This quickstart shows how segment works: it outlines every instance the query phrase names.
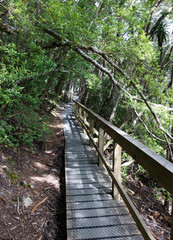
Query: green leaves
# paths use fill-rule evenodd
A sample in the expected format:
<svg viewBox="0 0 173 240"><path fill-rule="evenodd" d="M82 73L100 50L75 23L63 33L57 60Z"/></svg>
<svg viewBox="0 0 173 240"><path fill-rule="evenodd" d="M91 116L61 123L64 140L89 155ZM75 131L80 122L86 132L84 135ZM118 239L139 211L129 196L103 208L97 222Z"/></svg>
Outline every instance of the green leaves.
<svg viewBox="0 0 173 240"><path fill-rule="evenodd" d="M94 89L92 90L96 89L95 90L99 87L100 83L100 81L96 75L94 74L89 74L85 77L87 77L87 81L89 89Z"/></svg>
<svg viewBox="0 0 173 240"><path fill-rule="evenodd" d="M102 1L80 0L63 1L59 0L35 1L11 0L6 6L9 11L7 19L3 18L4 23L14 31L11 35L6 31L2 32L2 38L0 50L1 56L0 64L1 68L0 91L0 112L3 120L16 127L11 121L10 114L15 114L16 109L22 113L21 102L35 113L44 106L43 102L60 98L57 93L61 96L63 90L73 89L76 81L84 95L88 96L88 103L109 119L116 98L114 94L119 95L119 89L115 88L112 94L112 84L107 75L80 57L73 51L76 46L82 50L110 72L119 84L129 92L121 101L117 109L118 113L114 120L120 126L127 115L133 115L127 126L128 131L132 126L132 130L138 136L138 132L143 132L143 141L150 145L152 144L146 141L147 137L146 128L137 123L133 130L132 122L135 118L135 109L139 112L143 111L142 119L150 129L155 122L142 102L135 102L130 99L130 94L141 100L141 96L138 90L142 92L148 101L166 106L172 105L172 89L167 89L171 68L171 46L166 46L166 35L160 35L159 43L163 50L161 55L156 41L153 43L147 34L159 22L160 16L152 15L154 1L137 1L125 0L121 1L107 0ZM19 134L14 141L29 142L35 141L35 131L32 127L32 120L25 125L25 118L23 117L20 124L23 130L23 139ZM159 116L164 127L168 130L170 122L170 113L164 110L162 115L155 107L154 110ZM105 54L94 53L90 47L96 47ZM58 35L59 39L45 31L45 28ZM154 134L161 136L159 128L154 129ZM124 74L117 70L114 63L122 70ZM4 126L8 138L10 134ZM159 65L162 59L162 71ZM159 32L153 31L153 36ZM147 122L151 118L151 125ZM105 56L111 60L106 61ZM145 31L147 25L149 31ZM164 7L160 7L161 12Z"/></svg>
<svg viewBox="0 0 173 240"><path fill-rule="evenodd" d="M46 55L44 50L40 49L32 39L27 46L27 52L20 45L10 41L0 47L1 56L0 85L0 126L1 124L0 133L0 143L2 143L12 147L17 147L22 144L26 145L32 149L33 142L42 142L44 134L47 130L39 117L38 110L40 111L40 107L43 102L42 98L40 98L42 92L46 90L45 79L37 76L55 67L55 62L51 58Z"/></svg>

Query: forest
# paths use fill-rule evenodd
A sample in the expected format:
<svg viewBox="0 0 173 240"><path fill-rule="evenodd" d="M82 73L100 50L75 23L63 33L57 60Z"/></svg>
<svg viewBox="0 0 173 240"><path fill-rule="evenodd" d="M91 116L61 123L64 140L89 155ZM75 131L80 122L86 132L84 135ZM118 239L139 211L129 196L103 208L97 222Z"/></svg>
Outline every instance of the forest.
<svg viewBox="0 0 173 240"><path fill-rule="evenodd" d="M39 0L0 0L0 143L2 148L11 149L17 152L20 147L26 146L33 154L36 145L40 150L44 148L45 137L52 134L47 123L49 114L63 102L67 104L72 98L74 93L78 95L80 102L133 137L173 163L173 0ZM163 189L159 189L164 195L163 204L168 213L171 202L170 195ZM129 171L134 173L140 171L143 175L147 175L142 168L129 165L131 170L124 169L124 175Z"/></svg>

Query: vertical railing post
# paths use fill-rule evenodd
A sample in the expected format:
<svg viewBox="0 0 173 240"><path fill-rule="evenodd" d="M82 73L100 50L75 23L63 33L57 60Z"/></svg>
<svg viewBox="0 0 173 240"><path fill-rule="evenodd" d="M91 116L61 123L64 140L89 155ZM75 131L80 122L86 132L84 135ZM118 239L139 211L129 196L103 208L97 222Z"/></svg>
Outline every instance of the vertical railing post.
<svg viewBox="0 0 173 240"><path fill-rule="evenodd" d="M82 110L80 106L79 107L78 115L79 119L79 126L82 127L82 125L80 121L81 119L82 121Z"/></svg>
<svg viewBox="0 0 173 240"><path fill-rule="evenodd" d="M78 117L78 108L79 108L78 104L76 104L76 114Z"/></svg>
<svg viewBox="0 0 173 240"><path fill-rule="evenodd" d="M80 110L82 110L80 106L79 109L79 118L82 119L82 111Z"/></svg>
<svg viewBox="0 0 173 240"><path fill-rule="evenodd" d="M79 125L80 127L79 114L79 108L80 108L78 104L76 104L76 117Z"/></svg>
<svg viewBox="0 0 173 240"><path fill-rule="evenodd" d="M84 124L87 128L86 124L87 120L87 114L85 110L84 109L83 120ZM85 130L84 128L84 134L87 134Z"/></svg>
<svg viewBox="0 0 173 240"><path fill-rule="evenodd" d="M76 104L77 103L73 102L73 111L72 112L75 117L76 111Z"/></svg>
<svg viewBox="0 0 173 240"><path fill-rule="evenodd" d="M104 141L104 131L100 126L99 129L98 144L99 150L103 156ZM102 167L103 165L102 159L99 157L99 166Z"/></svg>
<svg viewBox="0 0 173 240"><path fill-rule="evenodd" d="M93 139L94 133L94 121L91 117L89 121L90 125L90 135ZM90 140L90 145L92 145L92 143Z"/></svg>
<svg viewBox="0 0 173 240"><path fill-rule="evenodd" d="M121 154L122 150L121 146L114 142L113 147L113 171L116 177L117 181L121 182ZM120 199L120 195L118 190L114 184L113 185L113 197L115 200L119 200Z"/></svg>

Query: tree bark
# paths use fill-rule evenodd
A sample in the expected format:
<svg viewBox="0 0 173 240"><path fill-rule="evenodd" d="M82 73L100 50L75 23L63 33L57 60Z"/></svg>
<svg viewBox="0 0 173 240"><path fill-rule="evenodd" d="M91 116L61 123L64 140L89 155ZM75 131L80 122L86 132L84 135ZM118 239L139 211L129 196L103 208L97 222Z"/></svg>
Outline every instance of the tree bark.
<svg viewBox="0 0 173 240"><path fill-rule="evenodd" d="M117 99L113 108L112 112L110 116L109 121L112 123L113 120L115 115L118 104L122 97L122 94L120 94Z"/></svg>
<svg viewBox="0 0 173 240"><path fill-rule="evenodd" d="M67 40L63 42L61 36L60 38L59 34L55 33L50 30L46 28L45 27L45 32L56 38L61 46L69 46L86 60L90 62L96 67L102 71L106 74L107 74L110 79L113 83L119 90L121 90L129 96L132 101L133 97L125 88L121 86L121 84L115 80L114 76L108 69L104 67L95 60L88 55L83 51L81 50L82 48L85 49L92 51L92 52L100 55L110 64L123 76L127 79L132 87L137 91L141 98L143 100L150 112L153 116L158 126L163 133L164 135L165 140L167 143L167 145L170 145L167 138L173 140L173 138L163 127L160 121L160 120L155 112L152 108L151 106L144 95L133 80L129 78L129 76L114 62L107 56L107 54L95 48L86 46L74 47L72 46L74 45ZM157 1L157 4L159 4L163 1Z"/></svg>

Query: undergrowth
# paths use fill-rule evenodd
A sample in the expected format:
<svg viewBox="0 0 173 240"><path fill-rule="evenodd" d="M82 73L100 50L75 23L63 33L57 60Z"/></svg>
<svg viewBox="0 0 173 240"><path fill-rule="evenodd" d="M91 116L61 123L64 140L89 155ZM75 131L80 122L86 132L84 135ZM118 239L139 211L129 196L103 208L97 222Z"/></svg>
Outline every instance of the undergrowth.
<svg viewBox="0 0 173 240"><path fill-rule="evenodd" d="M20 104L20 106L15 106L15 108L11 109L5 115L1 117L0 122L0 144L4 144L7 147L12 147L16 149L21 146L26 146L32 150L35 144L39 146L41 148L44 143L45 139L45 135L47 137L52 135L52 131L49 126L48 126L44 123L49 120L49 115L45 112L40 111L36 108L35 107L24 104Z"/></svg>

